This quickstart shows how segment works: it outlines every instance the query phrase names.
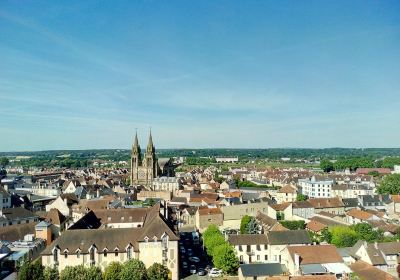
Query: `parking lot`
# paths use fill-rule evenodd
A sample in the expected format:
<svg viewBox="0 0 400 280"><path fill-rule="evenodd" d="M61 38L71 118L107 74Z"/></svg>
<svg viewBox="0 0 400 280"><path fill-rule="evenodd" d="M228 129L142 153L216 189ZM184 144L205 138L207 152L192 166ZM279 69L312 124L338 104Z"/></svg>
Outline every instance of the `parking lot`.
<svg viewBox="0 0 400 280"><path fill-rule="evenodd" d="M192 238L192 234L190 233L180 233L180 239L179 246L180 254L179 252L180 260L180 279L193 279L207 279L208 271L205 276L199 276L198 274L199 268L204 269L212 267L212 263L203 249L200 241L199 244L195 244ZM191 273L190 270L191 266L194 266L196 273Z"/></svg>

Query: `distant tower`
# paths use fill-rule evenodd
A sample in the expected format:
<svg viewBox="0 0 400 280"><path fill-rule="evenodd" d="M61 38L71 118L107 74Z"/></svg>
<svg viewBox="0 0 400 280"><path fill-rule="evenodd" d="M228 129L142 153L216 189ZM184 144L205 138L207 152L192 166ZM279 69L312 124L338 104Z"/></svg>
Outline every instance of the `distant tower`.
<svg viewBox="0 0 400 280"><path fill-rule="evenodd" d="M131 166L131 185L142 185L147 187L151 187L153 179L158 176L158 161L155 154L155 148L153 144L152 135L150 130L149 141L142 161L141 151L137 135L136 133L133 146L132 145Z"/></svg>
<svg viewBox="0 0 400 280"><path fill-rule="evenodd" d="M141 151L138 140L137 133L138 132L136 132L134 140L134 143L132 147L131 164L131 184L138 184L139 178L139 165L140 167L142 161L141 156Z"/></svg>

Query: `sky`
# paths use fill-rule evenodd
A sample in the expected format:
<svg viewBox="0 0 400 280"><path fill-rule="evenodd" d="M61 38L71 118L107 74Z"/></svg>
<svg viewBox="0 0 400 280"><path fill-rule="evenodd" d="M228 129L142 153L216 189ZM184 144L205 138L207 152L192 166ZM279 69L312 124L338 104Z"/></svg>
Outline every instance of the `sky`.
<svg viewBox="0 0 400 280"><path fill-rule="evenodd" d="M80 1L13 1L1 0L0 5L0 151L20 151L66 149L130 148L137 129L141 146L146 146L150 126L156 148L263 148L286 147L311 148L338 147L400 147L400 1L348 1L254 1L215 0L209 1Z"/></svg>

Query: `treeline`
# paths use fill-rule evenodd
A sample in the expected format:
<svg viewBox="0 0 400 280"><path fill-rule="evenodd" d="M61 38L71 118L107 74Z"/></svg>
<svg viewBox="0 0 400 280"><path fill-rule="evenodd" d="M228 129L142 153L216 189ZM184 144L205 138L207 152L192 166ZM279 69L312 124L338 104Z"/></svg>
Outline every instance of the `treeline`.
<svg viewBox="0 0 400 280"><path fill-rule="evenodd" d="M261 184L255 184L254 182L248 181L235 180L235 181L237 188L261 188L272 189L276 189L274 190L281 189L279 188L281 187L272 185L272 186Z"/></svg>
<svg viewBox="0 0 400 280"><path fill-rule="evenodd" d="M320 168L324 170L325 172L329 172L335 170L335 171L349 169L354 171L358 168L389 168L393 169L394 165L400 165L400 157L387 157L382 160L375 160L370 157L355 157L353 158L341 158L333 162L329 159L325 159L321 160L320 164Z"/></svg>
<svg viewBox="0 0 400 280"><path fill-rule="evenodd" d="M158 263L155 263L146 270L144 263L139 260L133 259L123 263L117 262L112 262L105 268L104 272L97 266L86 267L82 265L74 266L68 266L59 273L57 269L48 267L43 267L39 261L31 262L25 262L20 268L18 274L18 280L128 280L132 279L143 280L167 280L169 277L169 270L164 266Z"/></svg>

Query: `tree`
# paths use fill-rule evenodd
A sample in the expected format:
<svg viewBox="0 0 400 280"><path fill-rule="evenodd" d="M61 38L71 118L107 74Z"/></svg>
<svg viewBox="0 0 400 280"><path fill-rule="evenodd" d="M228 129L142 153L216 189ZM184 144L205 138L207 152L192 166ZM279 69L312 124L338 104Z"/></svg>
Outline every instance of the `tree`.
<svg viewBox="0 0 400 280"><path fill-rule="evenodd" d="M129 280L133 279L138 280L146 280L147 277L146 268L143 262L139 260L135 259L132 259L124 263L120 274L120 280Z"/></svg>
<svg viewBox="0 0 400 280"><path fill-rule="evenodd" d="M329 230L328 228L324 228L323 230L322 228L321 235L321 241L324 241L328 243L331 243L332 238L332 234Z"/></svg>
<svg viewBox="0 0 400 280"><path fill-rule="evenodd" d="M214 252L213 261L214 265L218 268L222 269L225 273L232 275L236 274L239 266L239 262L237 257L235 253L235 251L231 245L227 243L223 243L215 248Z"/></svg>
<svg viewBox="0 0 400 280"><path fill-rule="evenodd" d="M301 230L305 229L305 221L301 220L297 221L280 221L281 224L286 228L290 230Z"/></svg>
<svg viewBox="0 0 400 280"><path fill-rule="evenodd" d="M120 274L122 270L122 264L119 262L112 262L105 268L104 275L104 280L119 280L120 278Z"/></svg>
<svg viewBox="0 0 400 280"><path fill-rule="evenodd" d="M259 224L258 224L256 219L253 216L248 224L247 223L246 232L248 234L258 234L259 232L260 228Z"/></svg>
<svg viewBox="0 0 400 280"><path fill-rule="evenodd" d="M210 225L207 229L203 234L203 241L205 248L206 246L207 254L212 257L214 254L214 248L221 244L226 242L224 237L217 227L214 225Z"/></svg>
<svg viewBox="0 0 400 280"><path fill-rule="evenodd" d="M26 260L20 268L18 275L18 280L42 280L44 279L43 272L43 266L42 266L40 261L31 262L27 261Z"/></svg>
<svg viewBox="0 0 400 280"><path fill-rule="evenodd" d="M308 200L309 197L306 195L299 193L298 195L297 193L296 201L304 201Z"/></svg>
<svg viewBox="0 0 400 280"><path fill-rule="evenodd" d="M86 278L86 269L83 265L79 265L77 266L67 266L61 271L60 276L60 280L90 280Z"/></svg>
<svg viewBox="0 0 400 280"><path fill-rule="evenodd" d="M9 159L5 157L1 157L0 160L0 168L5 168L9 163Z"/></svg>
<svg viewBox="0 0 400 280"><path fill-rule="evenodd" d="M338 247L352 247L358 240L358 236L356 232L352 229L348 227L342 226L335 226L330 230L332 235L331 244L332 244Z"/></svg>
<svg viewBox="0 0 400 280"><path fill-rule="evenodd" d="M378 193L381 194L399 194L400 192L400 174L391 174L385 176L380 184L377 189Z"/></svg>
<svg viewBox="0 0 400 280"><path fill-rule="evenodd" d="M333 164L330 160L326 159L322 159L324 160L321 160L320 164L320 168L325 172L329 172L334 170L334 168Z"/></svg>
<svg viewBox="0 0 400 280"><path fill-rule="evenodd" d="M59 280L59 273L57 269L55 268L50 267L46 267L43 272L44 280Z"/></svg>
<svg viewBox="0 0 400 280"><path fill-rule="evenodd" d="M379 242L383 240L383 232L380 230L374 230L370 224L366 223L359 223L352 226L351 227L357 234L359 239L360 239L364 240L368 242Z"/></svg>
<svg viewBox="0 0 400 280"><path fill-rule="evenodd" d="M103 278L101 269L97 266L92 266L87 269L86 270L85 275L85 279L88 280L102 280Z"/></svg>
<svg viewBox="0 0 400 280"><path fill-rule="evenodd" d="M148 280L167 280L169 275L169 270L164 265L157 263L155 263L149 267L147 271L147 276Z"/></svg>
<svg viewBox="0 0 400 280"><path fill-rule="evenodd" d="M250 224L251 218L251 217L247 215L246 215L242 217L240 225L240 232L241 234L245 234L247 233L247 229L249 222Z"/></svg>

